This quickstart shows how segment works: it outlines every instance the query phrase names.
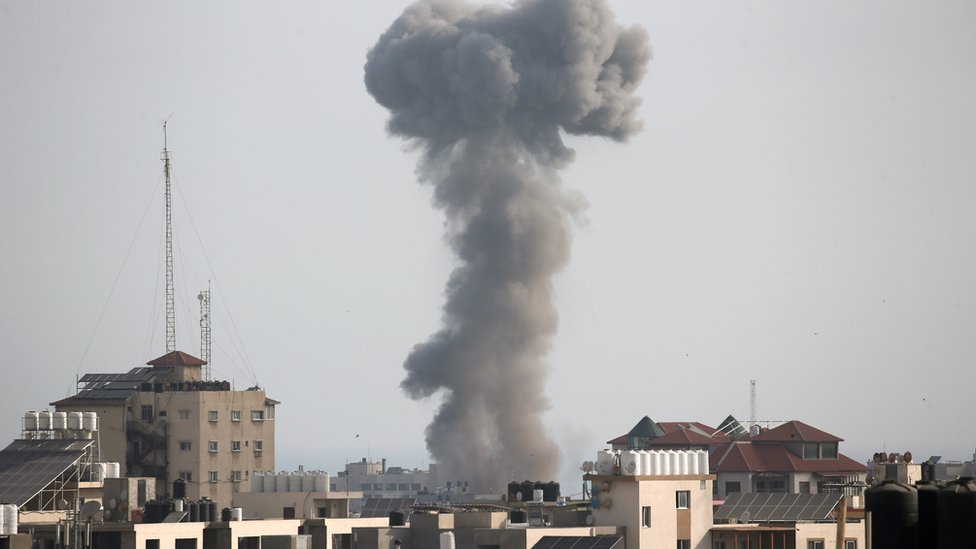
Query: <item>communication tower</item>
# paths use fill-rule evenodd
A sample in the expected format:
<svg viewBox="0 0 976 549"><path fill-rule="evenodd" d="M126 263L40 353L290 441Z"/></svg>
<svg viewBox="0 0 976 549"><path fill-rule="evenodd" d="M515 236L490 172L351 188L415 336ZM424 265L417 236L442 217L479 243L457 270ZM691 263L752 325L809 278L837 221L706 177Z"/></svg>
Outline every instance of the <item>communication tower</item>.
<svg viewBox="0 0 976 549"><path fill-rule="evenodd" d="M173 266L173 249L171 183L171 154L168 148L166 127L167 123L163 122L164 148L161 154L161 159L164 163L165 185L165 269L166 333L166 353L176 351L175 308L174 273Z"/></svg>
<svg viewBox="0 0 976 549"><path fill-rule="evenodd" d="M211 292L208 281L208 289L202 290L198 296L200 303L200 327L201 331L200 344L201 359L206 363L202 367L202 376L205 381L211 381L211 368L210 364L211 358L212 341L211 320Z"/></svg>

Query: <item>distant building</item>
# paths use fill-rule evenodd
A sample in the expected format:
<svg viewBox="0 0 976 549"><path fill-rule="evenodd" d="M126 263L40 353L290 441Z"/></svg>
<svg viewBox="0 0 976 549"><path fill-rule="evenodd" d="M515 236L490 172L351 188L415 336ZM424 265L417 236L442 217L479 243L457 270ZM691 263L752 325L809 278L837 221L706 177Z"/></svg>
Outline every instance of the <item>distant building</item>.
<svg viewBox="0 0 976 549"><path fill-rule="evenodd" d="M733 493L843 493L859 497L866 485L867 467L839 452L839 445L843 439L798 421L789 421L771 429L762 430L757 427L750 433L730 415L717 429L698 422L655 422L646 415L626 434L608 441L614 450L707 450L710 457L710 472L716 476L714 497L722 499Z"/></svg>
<svg viewBox="0 0 976 549"><path fill-rule="evenodd" d="M413 469L396 466L387 467L386 459L376 462L370 462L365 457L360 461L346 464L346 470L330 478L330 490L334 492L361 492L361 499L350 501L351 511L358 512L367 498L402 498L422 496L432 496L435 500L438 493L445 492L449 489L439 484L437 477L438 470L436 464L431 464L427 470L417 468ZM450 492L467 493L462 481L461 486L455 486L456 480L450 487Z"/></svg>
<svg viewBox="0 0 976 549"><path fill-rule="evenodd" d="M76 395L51 403L59 411L96 411L101 423L99 434L100 461L121 463L123 476L156 477L161 493L168 493L174 480L181 478L187 482L187 497L194 499L208 497L224 505L230 505L233 493L249 491L251 472L275 470L275 406L279 403L267 397L263 388L253 387L243 391L232 390L229 381L201 381L203 361L185 353L174 351L122 374L110 373L87 374L80 379Z"/></svg>

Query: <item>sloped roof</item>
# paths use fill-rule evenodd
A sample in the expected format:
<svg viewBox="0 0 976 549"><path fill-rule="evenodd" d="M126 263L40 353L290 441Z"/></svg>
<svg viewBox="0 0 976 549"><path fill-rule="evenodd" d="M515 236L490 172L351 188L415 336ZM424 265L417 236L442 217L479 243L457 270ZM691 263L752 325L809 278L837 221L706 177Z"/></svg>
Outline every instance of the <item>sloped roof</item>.
<svg viewBox="0 0 976 549"><path fill-rule="evenodd" d="M734 436L743 436L749 433L733 415L730 415L722 421L717 429L717 431Z"/></svg>
<svg viewBox="0 0 976 549"><path fill-rule="evenodd" d="M201 359L180 351L173 351L146 363L150 366L201 366L207 363Z"/></svg>
<svg viewBox="0 0 976 549"><path fill-rule="evenodd" d="M840 453L837 459L803 459L790 451L781 444L755 444L750 441L735 441L717 448L710 456L710 470L714 472L750 472L754 473L775 472L839 473L843 472L860 473L867 470L866 466Z"/></svg>
<svg viewBox="0 0 976 549"><path fill-rule="evenodd" d="M712 445L728 439L728 436L720 435L714 437L703 434L698 429L691 429L682 427L672 430L664 435L648 442L649 446L687 446L691 445L696 446Z"/></svg>
<svg viewBox="0 0 976 549"><path fill-rule="evenodd" d="M843 441L843 439L810 426L800 421L793 420L785 423L772 429L767 430L755 436L751 437L750 441L759 442L838 442Z"/></svg>

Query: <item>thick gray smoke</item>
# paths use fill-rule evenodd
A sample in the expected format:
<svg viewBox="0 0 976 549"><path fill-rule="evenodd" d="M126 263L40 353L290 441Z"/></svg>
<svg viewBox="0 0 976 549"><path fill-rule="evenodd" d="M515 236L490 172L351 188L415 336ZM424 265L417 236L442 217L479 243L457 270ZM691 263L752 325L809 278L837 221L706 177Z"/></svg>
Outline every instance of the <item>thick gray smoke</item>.
<svg viewBox="0 0 976 549"><path fill-rule="evenodd" d="M646 33L640 27L621 28L604 0L534 0L503 7L437 0L414 3L385 32L367 56L364 82L375 99L390 111L389 132L408 139L422 151L418 177L433 185L435 203L446 211L448 240L459 261L447 284L442 329L412 351L404 364L408 374L400 386L415 400L443 391L443 402L426 433L429 452L453 478L470 481L479 490L501 491L510 480L555 478L560 453L541 419L549 404L544 391L547 355L558 323L553 303L552 276L566 264L570 250L570 222L584 201L561 188L556 171L571 162L574 152L563 144L562 133L605 136L621 141L639 129L636 90L651 56Z"/></svg>

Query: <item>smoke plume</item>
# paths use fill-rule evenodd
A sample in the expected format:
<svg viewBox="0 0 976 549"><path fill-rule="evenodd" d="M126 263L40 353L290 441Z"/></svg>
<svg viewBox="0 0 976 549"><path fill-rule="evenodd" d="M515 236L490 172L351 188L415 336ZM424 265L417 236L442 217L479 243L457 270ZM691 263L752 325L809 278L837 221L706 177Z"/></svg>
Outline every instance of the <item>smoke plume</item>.
<svg viewBox="0 0 976 549"><path fill-rule="evenodd" d="M443 402L425 434L430 454L454 478L471 481L478 490L501 491L510 480L555 478L560 450L548 433L542 417L549 404L544 391L548 353L558 322L553 303L552 276L568 263L573 215L585 205L580 197L561 188L556 171L571 162L574 152L563 143L562 133L604 136L621 142L641 127L635 116L640 100L633 95L651 55L644 29L618 26L605 0L524 0L505 7L470 4L459 0L427 0L410 5L380 38L367 57L364 82L375 99L390 111L387 131L409 140L422 154L418 167L418 178L433 185L435 203L446 212L447 240L460 261L447 282L442 329L412 350L404 365L407 375L400 385L411 398L422 399L443 391Z"/></svg>

